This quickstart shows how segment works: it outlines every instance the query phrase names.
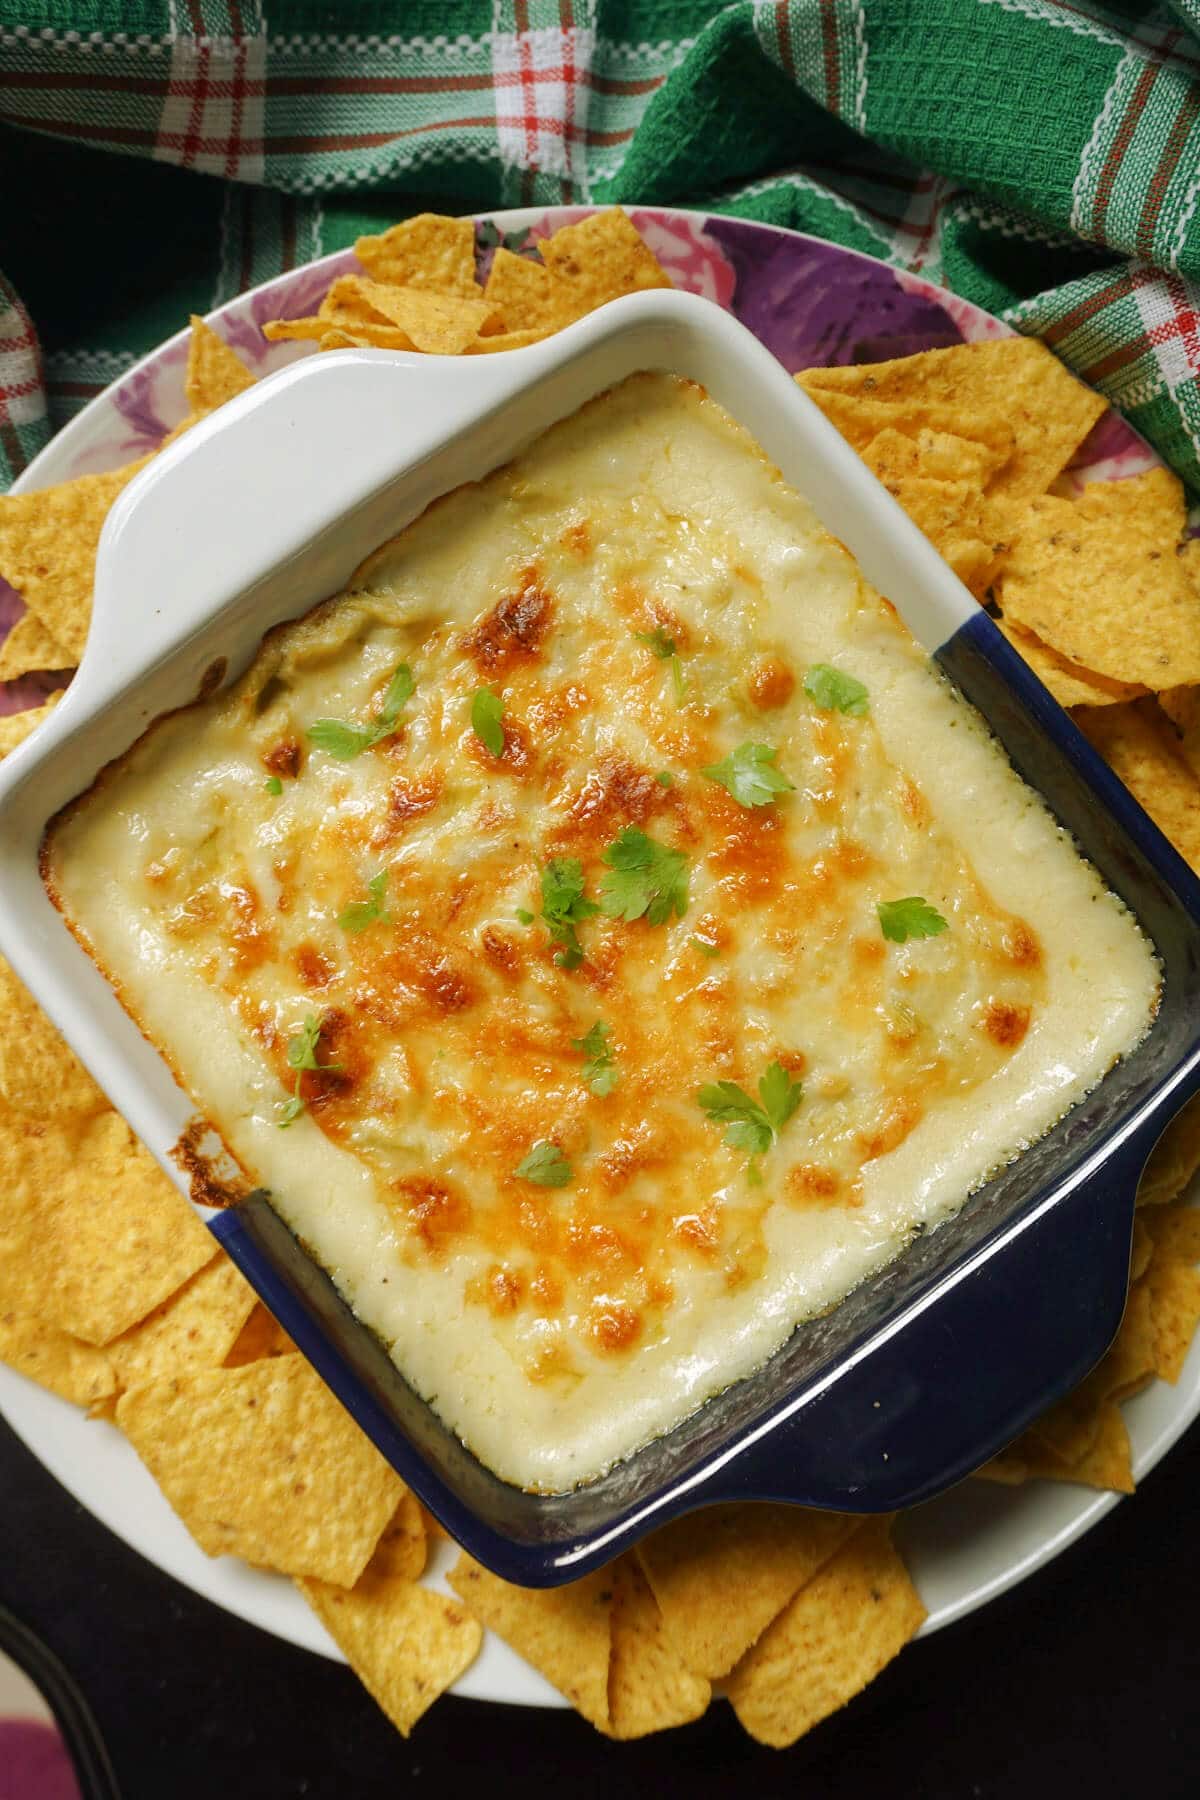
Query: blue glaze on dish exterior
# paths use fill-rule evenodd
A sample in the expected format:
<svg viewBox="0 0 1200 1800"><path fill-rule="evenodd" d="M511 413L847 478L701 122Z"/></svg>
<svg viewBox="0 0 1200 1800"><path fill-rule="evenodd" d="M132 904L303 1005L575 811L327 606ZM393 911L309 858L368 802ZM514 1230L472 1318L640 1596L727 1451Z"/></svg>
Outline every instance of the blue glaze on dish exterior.
<svg viewBox="0 0 1200 1800"><path fill-rule="evenodd" d="M526 1494L491 1475L435 1417L288 1232L263 1193L212 1221L218 1239L349 1411L432 1512L473 1556L511 1582L555 1586L601 1566L653 1528L696 1507L732 1500L766 1500L868 1513L915 1506L971 1473L1078 1382L1103 1354L1118 1328L1125 1302L1136 1185L1147 1156L1169 1119L1200 1085L1200 883L981 610L940 648L934 660L957 689L985 715L1000 741L1156 942L1164 972L1163 1005L1146 1039L1046 1136L970 1198L963 1209L820 1319L803 1324L758 1373L736 1384L601 1478L565 1496Z"/></svg>

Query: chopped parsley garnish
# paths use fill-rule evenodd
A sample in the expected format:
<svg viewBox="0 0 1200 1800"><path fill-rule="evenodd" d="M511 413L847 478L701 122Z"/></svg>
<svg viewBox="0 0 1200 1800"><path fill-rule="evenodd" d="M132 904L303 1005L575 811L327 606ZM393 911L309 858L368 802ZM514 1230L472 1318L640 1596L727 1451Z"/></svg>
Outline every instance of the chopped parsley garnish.
<svg viewBox="0 0 1200 1800"><path fill-rule="evenodd" d="M572 1170L558 1146L547 1140L540 1140L513 1171L516 1177L540 1186L559 1187L566 1185L572 1178Z"/></svg>
<svg viewBox="0 0 1200 1800"><path fill-rule="evenodd" d="M684 916L688 905L689 885L687 858L684 853L659 844L634 827L628 826L604 853L603 860L610 870L600 890L600 909L606 916L633 921L645 915L651 926L667 923L673 910L678 917Z"/></svg>
<svg viewBox="0 0 1200 1800"><path fill-rule="evenodd" d="M605 1097L611 1093L620 1080L620 1074L615 1065L615 1059L608 1041L609 1026L598 1020L583 1037L571 1040L572 1047L586 1058L582 1072L584 1081L595 1095Z"/></svg>
<svg viewBox="0 0 1200 1800"><path fill-rule="evenodd" d="M471 722L473 733L493 756L500 757L503 753L505 741L502 720L505 704L503 699L487 687L476 691L472 699Z"/></svg>
<svg viewBox="0 0 1200 1800"><path fill-rule="evenodd" d="M751 808L772 804L779 793L791 791L794 785L774 765L777 752L774 747L746 741L721 762L703 769L701 774L725 788L741 806Z"/></svg>
<svg viewBox="0 0 1200 1800"><path fill-rule="evenodd" d="M803 685L804 691L821 710L836 711L856 717L865 715L868 710L868 689L861 681L830 665L816 664L808 670Z"/></svg>
<svg viewBox="0 0 1200 1800"><path fill-rule="evenodd" d="M673 784L675 779L672 772L664 769L656 773L654 779L661 786L669 789Z"/></svg>
<svg viewBox="0 0 1200 1800"><path fill-rule="evenodd" d="M584 897L584 876L581 862L574 858L556 858L547 863L541 872L542 916L553 940L564 947L554 960L564 970L574 969L582 962L583 954L576 928L579 923L601 910L597 903Z"/></svg>
<svg viewBox="0 0 1200 1800"><path fill-rule="evenodd" d="M279 1107L278 1125L281 1129L289 1126L306 1108L301 1093L302 1076L305 1071L335 1071L344 1067L341 1063L320 1063L317 1058L317 1048L324 1022L323 1017L308 1013L304 1019L301 1030L290 1038L287 1047L287 1061L295 1075L292 1096Z"/></svg>
<svg viewBox="0 0 1200 1800"><path fill-rule="evenodd" d="M333 719L318 720L308 729L307 736L313 744L338 760L352 760L395 732L401 711L415 689L415 682L409 665L402 663L395 668L385 691L380 712L371 724L360 726Z"/></svg>
<svg viewBox="0 0 1200 1800"><path fill-rule="evenodd" d="M276 775L271 775L264 783L264 788L267 793L276 797L281 796L283 791L283 786L281 778Z"/></svg>
<svg viewBox="0 0 1200 1800"><path fill-rule="evenodd" d="M902 944L910 938L922 939L939 935L948 929L948 921L921 896L911 896L893 901L882 902L877 905L877 911L884 939Z"/></svg>
<svg viewBox="0 0 1200 1800"><path fill-rule="evenodd" d="M687 690L687 683L679 656L676 640L667 634L661 625L657 625L652 632L637 632L633 634L636 640L647 648L660 660L669 662L676 703L682 706Z"/></svg>
<svg viewBox="0 0 1200 1800"><path fill-rule="evenodd" d="M390 918L386 910L386 893L388 881L388 872L385 868L369 880L367 886L369 896L367 900L352 902L338 915L337 923L342 930L352 934L360 933L375 921L390 922Z"/></svg>
<svg viewBox="0 0 1200 1800"><path fill-rule="evenodd" d="M704 955L710 958L717 958L720 954L719 946L694 934L689 941Z"/></svg>
<svg viewBox="0 0 1200 1800"><path fill-rule="evenodd" d="M515 917L521 924L527 926L533 924L535 919L535 913L524 907L519 907L515 909Z"/></svg>
<svg viewBox="0 0 1200 1800"><path fill-rule="evenodd" d="M698 1102L708 1115L711 1122L725 1126L724 1142L731 1147L748 1151L752 1158L768 1150L802 1099L802 1084L793 1080L779 1062L774 1061L758 1081L758 1102L731 1080L701 1086L697 1095Z"/></svg>
<svg viewBox="0 0 1200 1800"><path fill-rule="evenodd" d="M677 654L676 640L666 634L662 626L658 624L652 632L634 632L635 639L649 649L661 660L673 659Z"/></svg>

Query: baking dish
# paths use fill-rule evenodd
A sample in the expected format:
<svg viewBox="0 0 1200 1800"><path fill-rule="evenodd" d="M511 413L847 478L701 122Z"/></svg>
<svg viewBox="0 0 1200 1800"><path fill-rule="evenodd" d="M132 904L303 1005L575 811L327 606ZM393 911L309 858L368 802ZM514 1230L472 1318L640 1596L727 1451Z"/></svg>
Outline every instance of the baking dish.
<svg viewBox="0 0 1200 1800"><path fill-rule="evenodd" d="M1184 864L1099 761L917 530L768 353L730 317L692 296L657 292L615 303L545 343L495 358L441 359L347 350L282 369L186 435L128 488L106 525L97 568L95 617L83 665L67 697L40 732L0 768L0 946L169 1174L182 1180L170 1156L193 1109L45 897L36 862L45 822L160 715L244 668L266 630L338 589L365 555L447 490L484 475L585 400L640 368L664 368L699 381L741 421L897 606L915 636L989 721L1012 759L1143 923L1164 964L1164 1003L1148 1038L1049 1134L973 1197L962 1211L822 1318L801 1327L764 1367L600 1479L565 1496L531 1496L494 1478L430 1412L259 1193L209 1219L216 1236L369 1435L455 1536L501 1575L530 1584L560 1583L599 1565L653 1526L688 1508L735 1497L886 1511L927 1498L976 1467L1087 1372L1115 1333L1124 1301L1135 1182L1155 1137L1200 1081L1200 1012L1197 1008L1200 889Z"/></svg>

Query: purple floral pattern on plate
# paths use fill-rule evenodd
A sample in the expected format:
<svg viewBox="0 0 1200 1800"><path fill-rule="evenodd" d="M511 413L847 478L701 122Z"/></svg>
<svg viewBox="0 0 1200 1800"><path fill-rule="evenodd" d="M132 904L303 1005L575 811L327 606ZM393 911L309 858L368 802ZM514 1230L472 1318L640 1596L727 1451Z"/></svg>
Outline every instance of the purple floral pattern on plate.
<svg viewBox="0 0 1200 1800"><path fill-rule="evenodd" d="M675 284L731 310L790 369L874 361L1012 333L1009 327L980 309L919 277L894 270L874 258L781 228L720 216L656 208L634 208L632 220ZM181 332L116 381L37 460L20 485L31 488L119 465L151 452L186 413L182 380L187 358L187 332ZM212 318L216 329L258 376L316 351L313 343L270 343L260 329L267 319L313 313L333 278L358 267L352 251L344 251L286 274L228 303ZM1159 465L1151 448L1118 415L1108 414L1096 427L1062 480L1068 492L1078 491L1087 479L1119 479ZM38 674L0 686L0 715L38 704L63 678ZM561 226L586 216L591 209L562 207L523 217L515 246L529 248ZM0 642L24 610L17 594L0 579ZM496 237L495 228L480 235L480 269L486 272Z"/></svg>

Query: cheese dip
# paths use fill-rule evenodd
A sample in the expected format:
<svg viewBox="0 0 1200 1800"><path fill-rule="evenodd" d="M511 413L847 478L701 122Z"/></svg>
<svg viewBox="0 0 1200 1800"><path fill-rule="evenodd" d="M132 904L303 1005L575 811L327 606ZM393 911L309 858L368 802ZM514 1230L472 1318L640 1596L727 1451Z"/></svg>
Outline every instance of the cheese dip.
<svg viewBox="0 0 1200 1800"><path fill-rule="evenodd" d="M50 828L43 864L56 903L195 1102L411 1382L487 1466L522 1487L559 1492L595 1476L764 1362L799 1322L831 1306L1049 1128L1145 1034L1158 1001L1159 969L1147 940L840 546L735 422L694 384L644 373L593 401L505 468L444 498L362 565L343 593L270 636L232 689L159 722Z"/></svg>

